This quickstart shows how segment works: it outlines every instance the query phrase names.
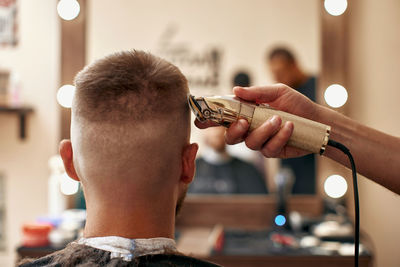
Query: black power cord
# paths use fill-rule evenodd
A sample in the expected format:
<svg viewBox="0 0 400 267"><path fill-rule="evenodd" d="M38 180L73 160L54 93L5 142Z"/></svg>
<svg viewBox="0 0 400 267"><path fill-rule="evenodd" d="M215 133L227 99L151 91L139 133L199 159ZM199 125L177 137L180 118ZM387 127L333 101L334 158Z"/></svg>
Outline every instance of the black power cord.
<svg viewBox="0 0 400 267"><path fill-rule="evenodd" d="M360 225L359 204L358 184L357 183L357 173L355 163L350 151L347 147L340 143L333 140L329 140L328 145L333 147L341 151L347 155L349 159L352 171L353 183L354 193L355 215L355 231L354 235L355 250L354 254L355 266L358 267L359 259L359 245Z"/></svg>

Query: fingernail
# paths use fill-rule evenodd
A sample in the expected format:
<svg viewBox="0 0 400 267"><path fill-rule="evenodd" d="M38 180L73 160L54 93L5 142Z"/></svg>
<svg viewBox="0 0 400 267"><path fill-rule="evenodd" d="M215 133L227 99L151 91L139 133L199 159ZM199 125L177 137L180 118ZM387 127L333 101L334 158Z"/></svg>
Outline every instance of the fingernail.
<svg viewBox="0 0 400 267"><path fill-rule="evenodd" d="M289 128L291 130L295 129L294 128L294 126L293 122L288 121L288 122L285 123L285 126Z"/></svg>
<svg viewBox="0 0 400 267"><path fill-rule="evenodd" d="M272 126L277 127L280 122L278 121L280 120L279 116L275 115L270 119L270 122Z"/></svg>

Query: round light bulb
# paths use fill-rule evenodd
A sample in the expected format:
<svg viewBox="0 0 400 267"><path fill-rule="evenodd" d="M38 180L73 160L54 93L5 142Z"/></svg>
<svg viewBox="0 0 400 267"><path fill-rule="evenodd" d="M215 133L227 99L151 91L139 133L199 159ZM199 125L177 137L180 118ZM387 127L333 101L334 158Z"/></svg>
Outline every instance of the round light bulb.
<svg viewBox="0 0 400 267"><path fill-rule="evenodd" d="M342 176L338 175L331 175L325 180L324 185L324 190L327 195L332 198L340 198L346 194L347 190L347 183L345 179Z"/></svg>
<svg viewBox="0 0 400 267"><path fill-rule="evenodd" d="M326 89L324 94L324 98L327 104L332 107L337 108L342 106L347 102L348 96L347 90L342 86L338 84L332 84Z"/></svg>
<svg viewBox="0 0 400 267"><path fill-rule="evenodd" d="M274 222L275 220L275 224L279 226L283 226L286 222L286 220L285 216L279 214L279 215L276 216Z"/></svg>
<svg viewBox="0 0 400 267"><path fill-rule="evenodd" d="M347 4L348 6L347 0L325 0L324 3L325 10L331 15L336 16L342 15L345 11L347 8Z"/></svg>
<svg viewBox="0 0 400 267"><path fill-rule="evenodd" d="M65 195L73 195L77 193L79 189L79 182L76 181L71 178L65 173L61 174L60 187L61 192Z"/></svg>
<svg viewBox="0 0 400 267"><path fill-rule="evenodd" d="M75 0L60 0L57 6L57 11L60 17L65 20L72 20L76 18L79 15L80 11L80 7L79 3Z"/></svg>
<svg viewBox="0 0 400 267"><path fill-rule="evenodd" d="M57 93L57 100L60 105L66 108L71 108L74 95L75 91L75 86L71 85L62 85L64 86L60 87Z"/></svg>

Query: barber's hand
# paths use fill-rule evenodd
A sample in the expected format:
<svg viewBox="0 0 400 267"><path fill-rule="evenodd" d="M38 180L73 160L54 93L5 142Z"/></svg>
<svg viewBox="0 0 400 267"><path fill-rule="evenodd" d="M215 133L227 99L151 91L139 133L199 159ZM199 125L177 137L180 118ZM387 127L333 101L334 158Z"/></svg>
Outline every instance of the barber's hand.
<svg viewBox="0 0 400 267"><path fill-rule="evenodd" d="M302 156L311 153L306 151L286 145L293 132L294 126L292 122L287 122L281 126L281 118L277 116L273 116L272 118L250 133L248 133L249 124L246 120L241 119L231 125L226 131L225 137L228 144L234 144L245 141L247 147L253 150L258 150L266 157L270 157L289 158ZM235 87L233 91L236 96L245 100L258 103L266 103L276 109L316 121L317 105L305 96L291 88L283 84L274 84L276 85L245 87ZM202 123L196 120L195 123L198 128L205 128L218 125L211 122Z"/></svg>

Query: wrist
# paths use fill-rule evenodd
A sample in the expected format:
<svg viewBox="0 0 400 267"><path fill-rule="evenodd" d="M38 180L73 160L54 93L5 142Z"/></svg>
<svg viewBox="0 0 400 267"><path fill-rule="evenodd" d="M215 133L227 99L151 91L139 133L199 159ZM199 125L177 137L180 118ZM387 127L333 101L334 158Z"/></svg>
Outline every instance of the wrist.
<svg viewBox="0 0 400 267"><path fill-rule="evenodd" d="M313 111L310 119L317 122L324 123L326 124L325 121L327 113L327 112L325 109L327 108L323 106L314 102L313 103Z"/></svg>
<svg viewBox="0 0 400 267"><path fill-rule="evenodd" d="M344 118L344 115L336 111L324 106L319 104L314 104L316 105L315 110L315 114L313 120L333 127L336 122L340 125L340 121Z"/></svg>

